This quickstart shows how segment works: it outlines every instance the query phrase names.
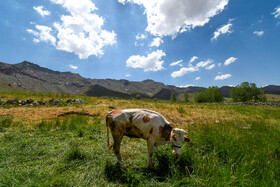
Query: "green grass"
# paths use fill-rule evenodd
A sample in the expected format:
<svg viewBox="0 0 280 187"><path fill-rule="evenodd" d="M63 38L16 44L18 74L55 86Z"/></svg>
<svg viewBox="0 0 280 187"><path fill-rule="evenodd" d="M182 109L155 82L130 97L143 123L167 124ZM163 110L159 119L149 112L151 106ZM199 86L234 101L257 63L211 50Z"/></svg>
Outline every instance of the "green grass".
<svg viewBox="0 0 280 187"><path fill-rule="evenodd" d="M15 98L23 100L25 99L29 99L31 98L35 100L41 100L58 99L65 99L63 100L70 99L84 99L86 102L94 98L92 98L87 96L79 95L72 95L60 93L50 93L34 92L22 90L18 89L20 90L2 91L0 89L0 99L8 100L9 99L15 99Z"/></svg>
<svg viewBox="0 0 280 187"><path fill-rule="evenodd" d="M154 167L147 168L147 149L145 140L124 138L121 147L121 153L126 164L127 168L120 168L116 163L116 159L112 150L108 151L106 143L106 129L104 117L94 117L71 115L50 120L44 120L26 125L22 122L16 120L11 116L0 116L0 186L126 186L250 186L279 186L280 176L280 109L273 107L239 106L204 105L186 104L175 104L172 110L179 115L187 116L193 111L210 111L209 115L214 112L225 111L228 116L238 114L246 116L246 118L236 117L231 120L217 123L210 122L188 126L189 136L192 141L183 145L181 158L176 159L168 145L158 147L154 154L153 159ZM152 103L156 107L171 110L169 105L165 103ZM139 105L146 106L142 101L136 101ZM124 102L136 102L126 100Z"/></svg>

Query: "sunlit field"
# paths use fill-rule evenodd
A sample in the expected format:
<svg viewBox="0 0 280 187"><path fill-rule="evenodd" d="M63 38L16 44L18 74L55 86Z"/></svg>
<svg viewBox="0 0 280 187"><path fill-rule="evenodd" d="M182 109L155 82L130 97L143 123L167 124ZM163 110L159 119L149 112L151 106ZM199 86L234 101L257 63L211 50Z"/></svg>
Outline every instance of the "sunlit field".
<svg viewBox="0 0 280 187"><path fill-rule="evenodd" d="M7 94L1 94L1 99L7 99L11 98L26 99L30 98L44 100L53 98L57 99L80 98L88 102L83 105L20 107L0 107L0 186L120 186L124 185L169 186L280 186L280 107L250 106L235 106L207 104L178 103L156 100L128 100L79 96L40 94ZM158 147L153 157L153 167L147 168L148 157L145 140L126 138L122 140L121 153L126 164L125 168L119 167L113 151L107 150L105 116L111 109L145 108L157 111L166 117L174 127L182 128L189 132L191 143L185 143L182 148L182 155L178 159L174 157L168 145Z"/></svg>

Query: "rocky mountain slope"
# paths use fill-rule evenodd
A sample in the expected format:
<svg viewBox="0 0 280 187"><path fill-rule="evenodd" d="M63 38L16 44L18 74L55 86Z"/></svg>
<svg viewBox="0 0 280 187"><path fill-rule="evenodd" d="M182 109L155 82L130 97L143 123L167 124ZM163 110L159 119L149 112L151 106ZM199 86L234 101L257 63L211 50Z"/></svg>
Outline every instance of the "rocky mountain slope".
<svg viewBox="0 0 280 187"><path fill-rule="evenodd" d="M80 94L85 94L91 96L98 96L117 97L126 98L135 97L138 93L143 98L147 98L170 99L171 93L173 92L179 95L186 92L189 93L195 93L204 87L193 87L181 88L174 86L165 84L151 80L145 80L141 82L137 82L125 80L101 79L87 79L80 76L81 75L68 72L60 72L51 70L26 61L16 64L9 64L0 62L0 91L15 90L20 90L50 93ZM268 86L264 87L265 93L278 94L280 95L280 86ZM230 87L226 86L220 88L224 97L230 97Z"/></svg>

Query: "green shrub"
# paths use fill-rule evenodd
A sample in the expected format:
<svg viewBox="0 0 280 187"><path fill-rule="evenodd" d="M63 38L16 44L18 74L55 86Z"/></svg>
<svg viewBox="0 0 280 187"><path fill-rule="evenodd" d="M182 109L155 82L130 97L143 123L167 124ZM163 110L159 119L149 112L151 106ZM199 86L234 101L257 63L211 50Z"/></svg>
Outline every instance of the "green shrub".
<svg viewBox="0 0 280 187"><path fill-rule="evenodd" d="M139 100L140 98L141 100L141 95L139 94L137 94L135 98Z"/></svg>
<svg viewBox="0 0 280 187"><path fill-rule="evenodd" d="M184 93L184 100L185 102L189 102L189 97L188 93Z"/></svg>
<svg viewBox="0 0 280 187"><path fill-rule="evenodd" d="M177 107L179 108L176 108L179 113L181 114L185 114L186 113L185 109L181 106Z"/></svg>
<svg viewBox="0 0 280 187"><path fill-rule="evenodd" d="M171 100L172 102L176 102L177 98L175 93L173 91L171 94Z"/></svg>
<svg viewBox="0 0 280 187"><path fill-rule="evenodd" d="M231 96L234 102L246 102L250 101L259 102L264 102L267 100L264 94L264 90L261 88L257 88L257 87L255 83L243 82L241 84L231 88Z"/></svg>
<svg viewBox="0 0 280 187"><path fill-rule="evenodd" d="M199 103L203 103L205 102L209 103L218 102L223 102L224 100L224 99L221 93L219 88L215 86L211 87L207 88L209 89L202 89L198 91L195 95L195 102Z"/></svg>

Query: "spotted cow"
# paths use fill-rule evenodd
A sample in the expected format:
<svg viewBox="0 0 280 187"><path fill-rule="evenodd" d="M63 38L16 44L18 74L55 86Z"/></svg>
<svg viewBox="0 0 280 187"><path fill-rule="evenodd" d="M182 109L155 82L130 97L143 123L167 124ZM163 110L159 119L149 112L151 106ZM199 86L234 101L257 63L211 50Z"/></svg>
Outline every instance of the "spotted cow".
<svg viewBox="0 0 280 187"><path fill-rule="evenodd" d="M127 136L133 138L141 138L147 140L148 156L148 166L152 166L152 157L154 145L155 146L163 145L169 142L172 148L175 155L179 157L181 153L180 152L183 141L190 142L190 139L185 136L186 132L182 129L175 128L171 126L169 122L160 114L154 111L149 110L145 109L127 109L123 110L114 110L108 113L106 117L107 133L107 142L109 150L111 147L109 140L109 127L114 141L113 149L116 156L120 165L124 165L122 158L120 154L120 146L123 136Z"/></svg>

